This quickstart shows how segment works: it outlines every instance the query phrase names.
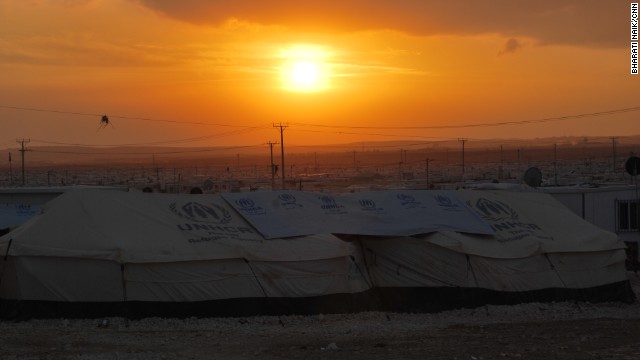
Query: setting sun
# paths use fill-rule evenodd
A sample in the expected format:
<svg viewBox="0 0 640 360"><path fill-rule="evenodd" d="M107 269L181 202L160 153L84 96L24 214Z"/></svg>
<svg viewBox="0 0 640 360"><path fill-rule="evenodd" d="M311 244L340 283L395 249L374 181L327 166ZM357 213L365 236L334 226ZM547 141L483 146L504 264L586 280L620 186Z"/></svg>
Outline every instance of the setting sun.
<svg viewBox="0 0 640 360"><path fill-rule="evenodd" d="M320 47L316 46L295 46L281 51L281 56L285 61L283 65L281 74L282 78L283 88L290 91L309 92L324 90L329 87L329 66L327 62L328 52Z"/></svg>
<svg viewBox="0 0 640 360"><path fill-rule="evenodd" d="M459 149L458 139L500 139L584 136L598 136L616 146L616 138L638 133L640 76L632 73L638 56L629 49L629 1L522 1L516 6L509 0L465 2L464 8L456 0L340 1L244 0L240 1L80 0L0 0L0 110L1 148L18 154L16 139L32 139L30 146L85 143L95 146L145 144L196 147L246 145L264 152L264 143L280 136L272 126L274 121L289 123L287 145L342 144L395 141L427 142L436 148L452 138ZM5 158L0 178L11 179L11 169ZM111 123L103 132L100 119L106 113ZM25 155L27 164L38 156L35 150Z"/></svg>

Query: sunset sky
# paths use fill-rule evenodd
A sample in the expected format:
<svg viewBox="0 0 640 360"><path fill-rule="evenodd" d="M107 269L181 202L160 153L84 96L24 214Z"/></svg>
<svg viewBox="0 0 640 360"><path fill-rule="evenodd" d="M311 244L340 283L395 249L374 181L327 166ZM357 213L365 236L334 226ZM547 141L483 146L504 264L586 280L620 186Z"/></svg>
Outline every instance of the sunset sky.
<svg viewBox="0 0 640 360"><path fill-rule="evenodd" d="M319 144L395 140L434 141L464 137L469 139L565 136L619 136L640 133L640 110L562 119L561 117L640 107L640 76L630 75L629 1L613 0L537 1L335 0L313 1L287 0L1 0L0 5L0 148L16 147L16 138L30 138L33 145L66 144L112 145L139 144L206 146L256 146L279 139L279 132L272 124L286 123L286 141L290 144ZM110 125L103 128L100 114L109 116ZM511 121L519 124L490 126Z"/></svg>

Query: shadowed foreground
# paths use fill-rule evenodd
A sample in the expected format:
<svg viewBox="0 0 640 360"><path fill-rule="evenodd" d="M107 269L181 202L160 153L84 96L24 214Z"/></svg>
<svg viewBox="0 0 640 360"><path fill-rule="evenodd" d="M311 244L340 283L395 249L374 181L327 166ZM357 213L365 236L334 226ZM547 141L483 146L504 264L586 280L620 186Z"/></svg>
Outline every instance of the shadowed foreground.
<svg viewBox="0 0 640 360"><path fill-rule="evenodd" d="M266 316L239 318L203 318L171 319L149 318L130 322L122 318L70 320L66 319L33 320L22 322L0 322L1 359L153 359L174 358L197 359L242 359L249 358L272 359L382 359L392 358L451 359L640 359L640 305L637 300L634 304L614 303L534 303L506 306L487 306L426 314L409 314L374 312L351 314L301 316ZM638 275L629 273L634 292L638 292L640 283Z"/></svg>

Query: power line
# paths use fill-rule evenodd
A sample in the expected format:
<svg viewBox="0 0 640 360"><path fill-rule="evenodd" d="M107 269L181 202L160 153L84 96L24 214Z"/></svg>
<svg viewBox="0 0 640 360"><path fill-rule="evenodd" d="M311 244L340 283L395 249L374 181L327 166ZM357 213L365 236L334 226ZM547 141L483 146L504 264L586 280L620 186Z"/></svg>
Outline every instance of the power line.
<svg viewBox="0 0 640 360"><path fill-rule="evenodd" d="M168 119L161 119L145 117L137 117L117 115L109 115L110 118L114 118L132 120L172 123L183 124L190 124L211 126L234 127L251 128L250 126L226 124L202 122L196 121L188 121ZM66 111L48 109L25 107L10 106L4 105L0 105L0 108L29 111L42 112L84 116L101 117L105 114Z"/></svg>
<svg viewBox="0 0 640 360"><path fill-rule="evenodd" d="M517 121L509 121L489 123L450 125L412 126L359 126L333 125L306 123L291 123L308 127L315 127L331 129L356 129L407 130L448 129L471 128L504 126L563 121L567 120L610 115L640 111L640 106L612 110L538 119L533 119ZM266 128L269 126L249 126L202 122L196 121L184 121L168 119L160 119L145 117L110 115L111 118L181 124L193 124L211 126L236 127L241 129L225 133L184 139L128 144L100 145L56 142L41 140L35 141L57 145L84 146L90 147L129 146L157 145L186 143L204 140L220 136L227 136ZM365 133L357 132L313 130L296 128L293 131L350 135L427 139L446 139L417 135L400 135L385 133ZM83 116L101 117L103 114L25 107L0 105L1 108L29 111L56 113Z"/></svg>
<svg viewBox="0 0 640 360"><path fill-rule="evenodd" d="M291 131L305 132L318 133L326 133L334 135L358 135L377 136L386 137L409 138L433 139L443 139L443 138L415 135L398 135L394 134L372 133L349 132L339 131L330 131L314 130L310 130L292 129ZM341 127L336 127L339 128Z"/></svg>
<svg viewBox="0 0 640 360"><path fill-rule="evenodd" d="M212 148L202 149L180 150L165 151L161 152L156 151L148 152L128 152L124 153L116 152L94 152L72 151L45 150L39 149L35 150L30 149L27 151L34 151L42 153L72 154L79 155L158 155L171 154L194 153L210 152L219 151L238 149L249 148L253 148L262 146L261 144L259 145L252 145L238 146L228 147Z"/></svg>
<svg viewBox="0 0 640 360"><path fill-rule="evenodd" d="M110 144L104 145L59 142L37 139L31 139L35 142L54 145L76 146L89 147L96 147L100 148L111 147L141 146L158 145L177 144L201 141L213 138L235 135L267 128L267 126L259 126L261 127L256 127L236 130L228 132L217 134L208 135L192 138L170 140L141 143Z"/></svg>
<svg viewBox="0 0 640 360"><path fill-rule="evenodd" d="M510 121L472 124L450 125L413 126L357 126L333 125L306 123L292 123L292 125L297 125L317 127L332 128L359 129L383 129L387 130L391 129L402 130L431 129L449 129L464 128L489 127L511 125L516 125L562 121L591 117L610 115L631 112L640 111L640 105L639 107L635 107L612 110L588 113L555 117L517 121Z"/></svg>
<svg viewBox="0 0 640 360"><path fill-rule="evenodd" d="M290 123L296 125L313 127L355 129L381 129L386 130L393 129L402 130L431 129L450 129L465 128L488 127L515 125L563 121L588 117L593 117L611 115L640 111L640 106L634 107L602 111L572 115L515 121L494 122L473 124L447 125L411 126L359 126L333 125L310 123ZM139 117L116 115L108 115L112 118L118 118L122 119L183 124L191 124L211 126L253 128L248 126L194 121L186 121L170 119L161 119L145 117ZM29 111L44 112L86 116L102 117L105 114L79 112L16 106L0 105L1 108ZM370 134L373 135L384 135L382 134Z"/></svg>

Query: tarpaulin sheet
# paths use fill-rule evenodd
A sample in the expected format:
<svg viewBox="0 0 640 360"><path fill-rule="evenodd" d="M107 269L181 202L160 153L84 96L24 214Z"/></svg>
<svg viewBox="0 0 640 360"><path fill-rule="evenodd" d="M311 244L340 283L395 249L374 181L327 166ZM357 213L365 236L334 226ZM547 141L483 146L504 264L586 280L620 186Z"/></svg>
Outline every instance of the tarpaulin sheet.
<svg viewBox="0 0 640 360"><path fill-rule="evenodd" d="M454 191L410 190L390 190L377 192L362 192L336 196L327 194L298 191L255 192L247 193L222 193L223 198L266 238L274 238L326 233L383 236L405 236L445 230L479 234L493 234L491 227L463 202L459 200Z"/></svg>
<svg viewBox="0 0 640 360"><path fill-rule="evenodd" d="M27 204L0 204L0 229L11 228L22 224L26 222L33 217L41 212L40 206Z"/></svg>

